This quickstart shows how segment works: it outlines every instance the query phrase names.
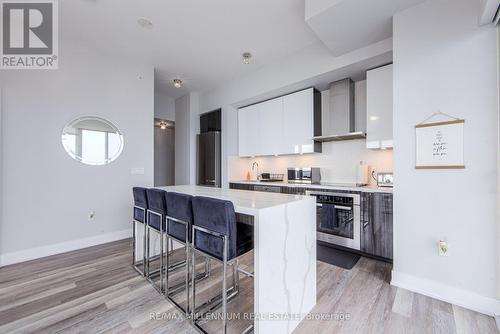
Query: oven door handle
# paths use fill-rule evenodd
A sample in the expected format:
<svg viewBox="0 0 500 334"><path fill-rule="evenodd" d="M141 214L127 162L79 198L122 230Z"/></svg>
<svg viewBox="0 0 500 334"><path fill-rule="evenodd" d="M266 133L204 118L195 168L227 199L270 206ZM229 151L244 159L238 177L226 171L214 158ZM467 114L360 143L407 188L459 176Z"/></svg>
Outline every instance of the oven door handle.
<svg viewBox="0 0 500 334"><path fill-rule="evenodd" d="M350 211L352 211L352 208L347 206L334 205L335 209L345 210ZM321 203L317 203L316 205L317 207L321 207L324 205Z"/></svg>

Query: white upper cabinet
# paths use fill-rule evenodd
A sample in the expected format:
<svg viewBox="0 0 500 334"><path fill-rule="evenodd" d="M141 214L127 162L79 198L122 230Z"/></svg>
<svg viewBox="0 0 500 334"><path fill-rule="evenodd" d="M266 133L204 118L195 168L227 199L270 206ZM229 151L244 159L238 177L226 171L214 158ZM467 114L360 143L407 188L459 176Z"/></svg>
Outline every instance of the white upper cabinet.
<svg viewBox="0 0 500 334"><path fill-rule="evenodd" d="M314 152L314 143L312 139L314 135L314 90L312 88L288 95L283 97L284 114L283 121L283 131L284 129L283 142L284 154L293 154L310 153Z"/></svg>
<svg viewBox="0 0 500 334"><path fill-rule="evenodd" d="M283 150L282 144L283 130L282 121L283 123L283 99L282 97L270 100L258 104L260 116L260 147L259 151L256 155L271 155L280 154Z"/></svg>
<svg viewBox="0 0 500 334"><path fill-rule="evenodd" d="M260 122L260 118L259 105L252 105L238 110L238 125L239 137L238 135L239 143L239 156L246 157L258 155L258 153L260 150L260 130L259 126Z"/></svg>
<svg viewBox="0 0 500 334"><path fill-rule="evenodd" d="M393 122L393 64L367 71L367 148L372 149L384 149L393 147L393 134L392 130Z"/></svg>
<svg viewBox="0 0 500 334"><path fill-rule="evenodd" d="M243 157L256 156L311 153L320 151L321 145L313 141L314 131L315 98L320 99L319 94L312 88L238 109L239 143L239 156ZM316 110L317 116L320 117L319 110ZM320 103L316 103L319 109ZM317 126L321 127L320 122Z"/></svg>

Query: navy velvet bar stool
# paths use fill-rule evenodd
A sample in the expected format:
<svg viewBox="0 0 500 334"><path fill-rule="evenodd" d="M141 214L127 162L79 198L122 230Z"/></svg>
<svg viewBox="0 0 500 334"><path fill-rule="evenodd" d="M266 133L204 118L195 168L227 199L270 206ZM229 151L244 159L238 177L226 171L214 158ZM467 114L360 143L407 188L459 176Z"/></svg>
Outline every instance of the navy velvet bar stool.
<svg viewBox="0 0 500 334"><path fill-rule="evenodd" d="M169 272L172 270L166 270L165 281L165 294L169 300L175 304L180 309L189 315L189 262L189 253L192 231L193 220L192 201L193 197L190 195L171 192L166 192L167 211L166 242L167 246L166 253L166 267L176 269L179 263L170 266L170 254L173 249L169 249L169 242L173 240L180 244L184 245L185 255L184 270L185 268L185 279L183 283L174 286L170 286L169 281ZM184 308L177 303L171 296L172 295L183 290L185 291L186 301L186 307ZM209 260L207 257L205 264L205 272L196 276L196 280L198 281L209 276L210 273Z"/></svg>
<svg viewBox="0 0 500 334"><path fill-rule="evenodd" d="M168 244L172 239L185 246L185 280L183 285L172 287L169 286L169 270L166 271L165 284L165 294L167 298L179 308L184 311L187 315L189 311L189 243L191 239L191 229L193 220L192 207L192 196L173 192L168 192L165 194L168 211L167 217L166 239L167 243L166 258L166 265L168 269L170 264L169 257L170 252ZM184 309L171 297L171 293L177 292L178 288L183 286L186 296L186 308Z"/></svg>
<svg viewBox="0 0 500 334"><path fill-rule="evenodd" d="M191 305L192 315L192 320L195 326L201 329L197 323L197 316L198 310L208 306L212 311L221 304L223 315L223 332L226 333L227 329L227 301L237 295L239 288L238 257L253 249L253 226L241 223L237 223L233 202L204 197L193 197L193 204L192 251L191 265L192 271L195 266L195 254L200 253L216 261L221 262L223 267L222 288L222 294L209 300L209 304L196 307L196 289L194 275L192 275L192 301ZM233 265L233 286L228 290L226 280L227 268L229 265ZM212 305L214 300L216 306Z"/></svg>
<svg viewBox="0 0 500 334"><path fill-rule="evenodd" d="M147 189L147 203L148 201L147 218L146 265L146 276L154 287L161 293L163 292L163 281L164 265L163 261L164 257L164 240L166 228L166 221L167 207L164 190L156 189ZM159 270L154 272L150 272L150 263L151 259L150 254L150 233L151 231L159 233L160 247L160 252L159 256L160 264ZM153 278L158 271L160 276L160 285L159 287L154 283Z"/></svg>
<svg viewBox="0 0 500 334"><path fill-rule="evenodd" d="M147 224L146 213L148 208L147 203L147 197L146 188L138 187L134 187L133 190L134 205L133 212L133 259L132 264L134 269L142 275L145 276L146 272L145 270L146 262L146 238ZM136 233L137 223L143 224L144 228L143 237L143 253L142 272L139 267L136 260Z"/></svg>

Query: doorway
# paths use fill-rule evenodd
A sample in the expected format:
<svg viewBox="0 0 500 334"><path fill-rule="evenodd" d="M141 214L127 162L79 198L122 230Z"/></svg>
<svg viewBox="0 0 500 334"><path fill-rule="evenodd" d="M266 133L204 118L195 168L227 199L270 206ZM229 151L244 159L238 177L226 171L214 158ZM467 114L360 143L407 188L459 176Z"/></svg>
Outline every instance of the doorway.
<svg viewBox="0 0 500 334"><path fill-rule="evenodd" d="M175 181L175 122L172 121L155 118L154 127L154 187L174 185Z"/></svg>

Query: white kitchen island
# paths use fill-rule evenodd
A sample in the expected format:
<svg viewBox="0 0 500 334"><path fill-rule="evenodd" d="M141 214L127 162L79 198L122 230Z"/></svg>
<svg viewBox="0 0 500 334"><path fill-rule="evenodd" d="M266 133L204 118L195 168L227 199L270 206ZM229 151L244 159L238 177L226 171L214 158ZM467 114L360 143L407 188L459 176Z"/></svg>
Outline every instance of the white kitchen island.
<svg viewBox="0 0 500 334"><path fill-rule="evenodd" d="M204 196L231 201L237 213L254 216L254 297L255 333L277 334L282 333L291 333L299 323L311 310L316 303L316 212L315 197L260 192L193 186L172 186L159 188L168 191L189 194L195 196Z"/></svg>

